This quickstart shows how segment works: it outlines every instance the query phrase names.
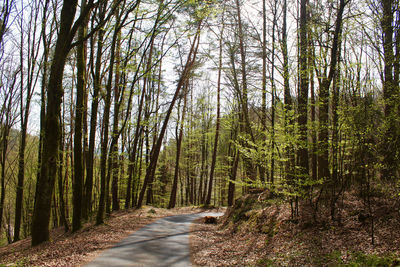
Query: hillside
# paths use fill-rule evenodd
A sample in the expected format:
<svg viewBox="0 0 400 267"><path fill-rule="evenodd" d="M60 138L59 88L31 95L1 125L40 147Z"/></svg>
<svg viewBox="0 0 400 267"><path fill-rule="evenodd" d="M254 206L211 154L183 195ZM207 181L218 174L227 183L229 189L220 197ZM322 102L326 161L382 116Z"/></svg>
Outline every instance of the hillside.
<svg viewBox="0 0 400 267"><path fill-rule="evenodd" d="M393 210L391 200L378 201L374 206L374 246L371 242L371 218L363 218L364 205L355 194L346 193L343 202L340 221L333 222L320 217L316 222L290 219L291 214L290 205L277 199L263 199L258 195L247 195L238 200L219 221L217 225L203 223L199 221L192 226L193 235L191 241L191 245L193 261L197 266L400 266L400 215L398 210Z"/></svg>

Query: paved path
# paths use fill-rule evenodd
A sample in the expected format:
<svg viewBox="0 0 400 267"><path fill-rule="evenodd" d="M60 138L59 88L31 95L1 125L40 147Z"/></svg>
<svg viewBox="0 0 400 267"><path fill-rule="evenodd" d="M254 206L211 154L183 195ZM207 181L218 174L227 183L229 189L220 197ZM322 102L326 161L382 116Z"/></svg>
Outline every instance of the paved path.
<svg viewBox="0 0 400 267"><path fill-rule="evenodd" d="M205 213L179 215L162 218L140 229L119 243L114 247L104 251L102 254L93 261L86 265L86 267L103 266L150 266L190 266L189 240L190 224L195 219L206 216L222 216L224 213L215 213L203 212Z"/></svg>

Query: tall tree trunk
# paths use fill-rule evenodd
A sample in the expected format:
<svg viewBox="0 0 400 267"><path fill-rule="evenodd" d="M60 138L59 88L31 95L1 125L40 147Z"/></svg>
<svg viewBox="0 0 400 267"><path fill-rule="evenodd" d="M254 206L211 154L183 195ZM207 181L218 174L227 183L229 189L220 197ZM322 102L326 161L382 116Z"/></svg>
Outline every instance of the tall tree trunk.
<svg viewBox="0 0 400 267"><path fill-rule="evenodd" d="M203 128L201 135L201 140L200 144L201 148L201 166L200 173L199 192L199 203L205 203L206 198L207 186L207 172L206 167L207 155L206 140L206 136L205 131ZM204 184L204 189L203 187Z"/></svg>
<svg viewBox="0 0 400 267"><path fill-rule="evenodd" d="M254 138L250 123L248 107L248 88L247 79L246 60L246 56L244 35L243 30L241 16L241 10L240 1L236 0L236 9L238 25L239 49L240 49L241 65L242 86L241 97L241 111L243 114L243 123L242 127L243 131L247 136L247 138L250 138L253 143L255 142L255 138ZM254 168L251 158L244 155L244 164L246 172L246 175L250 180L255 181L257 177L257 169ZM250 148L248 142L245 142L244 145L246 148Z"/></svg>
<svg viewBox="0 0 400 267"><path fill-rule="evenodd" d="M48 72L48 64L43 64L43 68L41 85L40 120L40 126L38 150L38 157L37 162L38 160L37 177L37 181L40 176L40 169L42 156L43 142L44 130L44 126L46 111L47 78ZM42 27L41 36L43 43L43 61L48 62L50 48L51 38L49 41L46 32L47 16L47 12L50 0L46 0L44 4L42 22ZM35 196L34 207L36 204L36 194ZM38 184L36 182L36 193Z"/></svg>
<svg viewBox="0 0 400 267"><path fill-rule="evenodd" d="M60 117L60 124L62 136L60 139L59 163L60 164L57 171L58 186L59 202L60 203L59 210L60 216L61 221L64 226L65 231L66 233L69 229L68 221L66 215L66 208L64 194L63 177L64 155L64 126L62 122L61 115ZM67 161L65 167L66 168L68 168L68 160ZM65 179L68 179L68 176L65 176ZM68 158L68 154L66 158L69 159Z"/></svg>
<svg viewBox="0 0 400 267"><path fill-rule="evenodd" d="M2 110L5 110L5 122L2 122L0 128L1 137L0 150L0 165L1 169L0 178L1 188L0 195L1 193L0 202L0 229L2 229L2 223L4 208L6 192L6 159L8 150L9 140L9 136L12 125L12 119L11 117L12 109L11 105L14 97L14 93L13 93L17 75L14 74L12 85L7 96L3 105Z"/></svg>
<svg viewBox="0 0 400 267"><path fill-rule="evenodd" d="M289 59L287 43L287 0L283 0L283 14L282 37L281 47L282 45L283 66L284 94L284 100L285 132L288 136L290 141L290 137L293 133L292 127L293 123L293 117L291 113L293 103L290 88ZM285 167L285 173L286 179L288 183L293 183L293 179L295 159L293 144L289 142L286 150L287 160Z"/></svg>
<svg viewBox="0 0 400 267"><path fill-rule="evenodd" d="M36 200L36 204L34 209L32 225L32 245L37 245L49 239L49 226L51 206L51 202L56 174L56 168L53 167L57 165L58 152L60 135L59 118L61 104L63 92L62 85L63 73L66 60L72 40L74 34L71 33L71 28L76 10L77 0L64 0L61 12L60 27L55 49L55 55L51 65L50 75L48 85L47 111L44 129L43 146L40 175L37 183Z"/></svg>
<svg viewBox="0 0 400 267"><path fill-rule="evenodd" d="M271 86L271 167L270 180L271 184L274 184L274 179L275 173L274 175L275 167L275 118L276 108L275 97L276 93L275 82L275 75L274 77L275 71L275 32L277 25L277 1L274 1L274 6L272 11L273 13L272 37L271 62L271 75L270 73L271 80L270 78Z"/></svg>
<svg viewBox="0 0 400 267"><path fill-rule="evenodd" d="M115 211L119 210L118 185L119 163L118 165L119 158L118 147L119 135L120 137L119 128L120 107L123 100L123 91L120 87L120 61L121 39L121 33L118 33L116 49L116 63L114 89L114 115L113 122L112 145L110 151L110 162L112 178L112 210Z"/></svg>
<svg viewBox="0 0 400 267"><path fill-rule="evenodd" d="M95 143L97 127L97 122L99 99L99 95L101 84L101 76L102 54L104 34L104 29L100 29L98 32L97 43L97 47L95 67L94 73L92 70L93 80L93 97L91 107L90 126L89 147L86 162L86 170L85 193L85 199L83 203L83 216L86 220L90 213L92 206L92 192L93 188L94 166L94 157ZM100 4L98 11L98 15L100 23L103 23L105 15L105 6ZM93 49L91 54L93 57Z"/></svg>
<svg viewBox="0 0 400 267"><path fill-rule="evenodd" d="M267 27L266 4L266 0L263 0L262 5L262 15L263 19L262 36L262 94L261 119L262 129L264 137L267 130L266 124L267 120L267 92L266 88L267 82L267 77L266 73L267 67ZM259 167L260 177L261 182L264 183L265 181L266 165L267 163L265 159L264 159ZM229 194L228 197L229 199Z"/></svg>
<svg viewBox="0 0 400 267"><path fill-rule="evenodd" d="M231 161L230 162L229 179L228 192L228 206L232 206L234 204L235 184L239 162L239 150L236 149L235 146L232 146L233 152L233 157ZM231 136L231 140L236 140L237 136L237 131L235 127L235 123L232 123Z"/></svg>
<svg viewBox="0 0 400 267"><path fill-rule="evenodd" d="M339 56L338 53L341 42L342 16L343 17L344 8L346 4L345 0L340 0L340 4L337 16L335 25L335 29L332 46L331 53L329 73L323 77L320 86L320 93L319 100L320 104L319 109L319 145L318 149L319 153L318 160L318 178L329 181L331 177L329 167L329 131L328 127L329 109L329 104L330 86L332 81L336 74L337 68L336 68Z"/></svg>
<svg viewBox="0 0 400 267"><path fill-rule="evenodd" d="M181 145L182 143L184 126L186 110L187 102L187 90L188 90L187 86L185 86L183 94L184 94L184 103L182 109L182 115L180 119L180 123L179 134L177 130L176 132L177 140L176 150L175 167L173 183L171 191L170 199L168 207L170 209L175 207L176 203L176 199L177 189L179 174L179 167L181 151ZM178 113L179 111L180 106L178 103ZM177 121L177 124L179 124L179 121Z"/></svg>
<svg viewBox="0 0 400 267"><path fill-rule="evenodd" d="M221 87L222 65L222 51L224 27L224 13L221 20L222 26L220 33L219 42L219 57L218 66L217 89L217 111L216 124L214 144L211 165L209 183L208 188L208 192L205 204L210 205L212 189L213 185L214 176L214 172L216 164L217 157L218 145L220 125L220 101Z"/></svg>
<svg viewBox="0 0 400 267"><path fill-rule="evenodd" d="M18 177L16 195L16 199L14 237L14 242L20 240L20 231L22 211L23 195L25 172L25 154L27 130L31 99L32 98L34 82L34 74L36 65L37 49L36 39L37 21L39 13L38 9L34 8L31 11L31 20L28 25L27 54L27 71L26 78L27 76L26 93L26 101L24 104L24 92L25 88L24 81L25 77L24 72L24 42L25 44L24 35L24 30L21 28L21 40L20 55L21 73L20 100L20 114L21 132L18 159ZM20 25L23 25L22 20Z"/></svg>
<svg viewBox="0 0 400 267"><path fill-rule="evenodd" d="M336 190L341 187L338 174L338 154L339 140L338 136L339 130L339 120L338 122L339 116L338 111L339 101L340 79L341 79L340 74L340 54L341 48L339 47L338 69L336 74L333 80L332 97L332 142L331 146L332 156L332 165L331 188L331 199L330 203L331 209L331 219L334 220L335 218L336 203L339 196L341 190Z"/></svg>
<svg viewBox="0 0 400 267"><path fill-rule="evenodd" d="M300 44L299 63L300 67L299 72L300 79L298 99L298 118L299 132L300 136L299 138L300 144L299 148L298 153L299 170L298 177L303 180L308 178L309 172L308 149L307 133L308 129L307 124L307 114L308 92L309 88L308 69L308 64L307 60L308 54L308 41L307 34L308 30L307 11L307 0L301 0L300 5L300 23L299 27L300 35Z"/></svg>
<svg viewBox="0 0 400 267"><path fill-rule="evenodd" d="M74 175L75 179L73 181L73 207L72 230L74 233L82 227L81 221L82 213L82 200L84 175L83 160L82 132L83 126L83 113L87 111L84 110L84 98L86 87L86 43L84 39L85 34L86 36L87 20L79 27L78 38L80 43L77 48L77 79L75 117L74 146ZM81 0L81 9L84 9L86 5L86 0Z"/></svg>
<svg viewBox="0 0 400 267"><path fill-rule="evenodd" d="M109 129L110 110L111 108L112 82L114 70L115 54L117 39L119 31L120 31L119 24L120 23L118 13L116 13L118 22L116 24L113 35L111 46L111 53L109 61L109 67L108 78L106 88L105 104L104 108L103 119L103 139L101 143L101 157L100 161L101 175L101 183L100 196L98 210L96 218L96 224L102 224L104 221L104 212L109 205L107 205L109 201L109 180L110 176L107 173L107 159L108 151Z"/></svg>
<svg viewBox="0 0 400 267"><path fill-rule="evenodd" d="M310 109L311 109L310 113L311 117L310 119L312 124L311 131L311 138L312 142L311 147L311 177L314 182L318 179L318 159L317 155L318 151L318 145L316 118L316 109L315 90L314 73L314 69L312 66L310 69L310 102L311 106ZM311 41L310 42L309 60L314 60L315 56L314 48Z"/></svg>
<svg viewBox="0 0 400 267"><path fill-rule="evenodd" d="M396 170L398 169L396 161L396 157L397 151L393 151L393 148L398 146L394 143L397 138L396 135L396 130L398 126L395 119L398 114L396 107L396 102L398 101L399 95L398 84L395 84L395 79L399 79L393 73L395 69L394 66L398 64L395 60L393 35L394 31L393 22L394 15L393 12L395 1L391 0L381 0L383 11L381 21L381 26L383 34L384 73L383 88L383 97L385 102L384 111L387 122L385 137L383 144L383 166L382 175L384 179L393 181L396 176Z"/></svg>

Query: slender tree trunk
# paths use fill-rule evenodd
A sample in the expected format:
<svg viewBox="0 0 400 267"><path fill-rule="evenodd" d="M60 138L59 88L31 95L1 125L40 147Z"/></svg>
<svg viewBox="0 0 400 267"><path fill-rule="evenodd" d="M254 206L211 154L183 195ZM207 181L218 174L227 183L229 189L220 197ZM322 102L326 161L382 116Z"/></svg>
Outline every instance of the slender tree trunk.
<svg viewBox="0 0 400 267"><path fill-rule="evenodd" d="M320 127L319 132L319 145L318 152L319 150L318 163L318 178L325 180L330 181L331 177L329 167L329 131L328 127L329 111L329 104L330 86L332 81L336 74L337 68L336 68L339 56L338 53L341 42L341 36L342 20L345 4L345 0L340 0L340 4L336 20L335 31L333 39L331 54L329 74L323 78L320 87L320 95L319 100L320 104L319 109L319 123Z"/></svg>
<svg viewBox="0 0 400 267"><path fill-rule="evenodd" d="M285 129L285 133L290 137L293 133L292 127L293 123L293 117L291 113L293 103L290 88L289 60L287 44L287 0L283 0L283 15L282 38L282 45L283 67L284 93L284 103ZM295 158L293 146L289 141L286 151L287 156L287 160L285 168L287 182L293 183L294 173Z"/></svg>
<svg viewBox="0 0 400 267"><path fill-rule="evenodd" d="M84 175L83 158L82 132L83 126L83 113L87 111L84 110L84 98L86 87L86 43L83 39L86 34L87 21L81 25L78 34L78 39L81 43L77 46L77 79L75 117L74 146L74 175L75 179L73 181L73 208L72 231L75 232L82 227L81 221L82 213L82 200ZM81 0L81 9L84 9L86 5L86 0Z"/></svg>
<svg viewBox="0 0 400 267"><path fill-rule="evenodd" d="M184 94L184 103L182 109L182 115L180 119L180 123L179 134L176 130L177 138L176 152L175 167L173 183L171 191L170 199L168 207L170 209L175 207L176 203L176 198L178 181L180 157L181 151L181 147L183 136L184 124L186 111L187 101L187 90L188 90L187 86L185 86L183 94ZM178 103L178 110L180 105ZM179 121L176 123L179 124Z"/></svg>
<svg viewBox="0 0 400 267"><path fill-rule="evenodd" d="M312 124L311 129L311 138L312 142L311 147L311 179L315 182L318 178L318 159L317 155L318 151L318 143L316 117L316 107L315 92L314 71L314 67L310 67L310 101L311 105L310 110L311 108L310 115L311 115L310 119ZM310 40L309 55L309 61L314 60L315 56L314 46Z"/></svg>
<svg viewBox="0 0 400 267"><path fill-rule="evenodd" d="M134 175L133 172L135 168L136 162L136 154L140 153L137 153L139 140L141 135L141 123L145 94L145 90L142 90L139 102L138 112L135 130L135 134L132 147L131 146L130 158L129 171L128 169L129 175L127 190L127 195L125 207L127 209L130 202L131 190L131 183L135 183L132 180ZM132 194L135 190L133 185L132 190Z"/></svg>
<svg viewBox="0 0 400 267"><path fill-rule="evenodd" d="M62 136L60 139L59 163L60 164L57 171L58 187L59 200L60 204L59 209L60 216L61 221L64 226L65 231L66 233L69 229L68 221L66 215L66 210L64 194L63 177L64 155L64 124L62 123L61 116L60 117L60 124ZM67 161L65 167L66 168L68 168L68 160ZM65 179L68 179L68 176L65 176ZM68 159L68 155L67 154L67 159Z"/></svg>
<svg viewBox="0 0 400 267"><path fill-rule="evenodd" d="M120 137L119 129L119 125L120 107L123 100L123 91L120 87L120 61L121 39L121 33L118 33L116 49L116 64L114 88L114 115L113 124L112 143L110 156L112 180L112 210L115 211L119 210L118 185L119 164L118 163L119 156L118 149L119 135Z"/></svg>
<svg viewBox="0 0 400 267"><path fill-rule="evenodd" d="M135 160L138 148L138 142L140 138L140 134L143 130L141 124L144 102L146 94L147 78L151 72L153 53L154 43L154 39L157 34L157 26L160 21L161 14L164 6L162 1L160 1L156 20L153 29L151 37L148 48L150 49L148 59L144 68L145 72L144 81L144 86L142 90L141 96L138 98L139 104L135 135L133 142L133 146L131 146L130 151L130 163L128 169L129 176L128 181L126 198L125 205L126 209L129 205L131 198L133 203L136 202L133 198L135 192L137 188L134 181L132 180L135 175L133 175L133 172L138 163L135 163ZM156 135L154 135L153 144L156 142ZM146 58L144 53L142 59ZM159 89L160 87L160 80L159 82ZM148 50L146 48L145 52ZM154 131L157 132L157 129ZM160 64L161 66L161 59Z"/></svg>
<svg viewBox="0 0 400 267"><path fill-rule="evenodd" d="M28 65L26 77L27 77L26 92L26 101L24 104L24 92L25 88L24 81L25 77L24 72L24 60L25 62L24 53L24 30L21 28L21 36L20 59L21 68L20 103L20 115L21 131L18 160L18 176L16 195L16 199L14 237L14 242L20 240L20 231L22 211L23 195L25 172L25 157L26 141L28 120L29 118L30 105L33 92L34 80L34 73L36 65L37 50L36 37L37 21L39 12L36 8L31 13L31 20L28 27L29 30L27 43L27 65ZM21 20L21 26L23 24Z"/></svg>
<svg viewBox="0 0 400 267"><path fill-rule="evenodd" d="M207 170L205 169L207 157L206 148L205 132L203 129L201 136L201 141L200 145L201 147L201 168L200 173L199 192L199 203L205 203L206 194L207 190L206 191L207 185L207 180L206 176L207 174ZM204 184L204 189L203 187Z"/></svg>
<svg viewBox="0 0 400 267"><path fill-rule="evenodd" d="M395 1L391 0L381 0L383 11L381 22L381 26L383 34L384 73L383 88L383 97L385 102L384 111L387 122L385 137L382 154L383 154L383 166L382 175L384 179L393 181L396 176L396 170L398 169L395 156L397 151L392 151L392 148L398 146L394 143L398 138L395 131L398 127L395 119L398 114L398 110L396 108L399 96L398 84L394 81L398 79L398 63L395 63L395 55L393 50L395 45L393 38L394 29L393 24L393 20L394 16L393 12ZM393 72L397 69L395 76Z"/></svg>
<svg viewBox="0 0 400 267"><path fill-rule="evenodd" d="M58 152L60 135L59 121L59 117L62 98L63 93L62 84L64 68L70 45L75 34L71 32L71 28L74 18L76 10L77 0L64 0L61 15L58 37L55 48L55 56L51 65L50 75L48 84L47 113L44 128L43 147L40 176L37 182L36 200L36 204L34 209L32 225L32 245L37 245L49 239L49 226L51 207L51 199L52 197L57 168L53 167L57 165Z"/></svg>
<svg viewBox="0 0 400 267"><path fill-rule="evenodd" d="M307 0L301 0L300 5L300 40L300 44L299 63L300 67L299 71L300 79L298 101L298 118L299 132L300 136L299 138L300 144L298 152L299 171L298 176L302 181L308 178L309 172L308 149L307 133L308 129L307 124L307 114L308 92L309 88L308 69L308 64L307 60L308 52L308 41L307 34L308 28L307 13Z"/></svg>
<svg viewBox="0 0 400 267"><path fill-rule="evenodd" d="M241 63L242 88L241 95L241 111L243 114L243 131L251 140L254 143L255 140L253 134L250 123L248 107L248 86L247 81L246 58L246 54L244 42L244 36L242 27L241 12L240 1L236 0L236 9L238 25L239 49L240 49ZM255 169L252 162L250 158L244 155L244 164L246 172L246 175L250 180L255 181L257 177L257 169ZM244 146L250 148L248 143L245 141Z"/></svg>
<svg viewBox="0 0 400 267"><path fill-rule="evenodd" d="M220 125L220 101L221 87L222 65L222 51L224 28L224 15L222 15L222 26L220 34L219 43L219 56L218 67L217 90L217 109L216 126L214 143L212 159L211 163L210 176L209 181L207 198L205 204L210 206L212 187L213 187L214 173L217 157L218 145Z"/></svg>
<svg viewBox="0 0 400 267"><path fill-rule="evenodd" d="M275 123L276 103L275 98L276 94L275 81L275 75L274 77L275 71L275 32L277 25L277 1L274 1L273 14L272 42L271 57L271 81L270 79L271 85L271 140L271 167L270 180L271 184L274 184L275 168Z"/></svg>
<svg viewBox="0 0 400 267"><path fill-rule="evenodd" d="M1 133L2 131L1 140L1 146L0 150L1 154L0 156L1 178L0 176L1 181L1 185L0 210L0 228L1 230L4 210L5 199L6 191L6 161L7 153L9 142L9 135L11 127L10 122L11 117L10 111L12 100L12 96L9 96L8 105L6 113L6 120L5 124L1 125Z"/></svg>
<svg viewBox="0 0 400 267"><path fill-rule="evenodd" d="M234 148L234 153L233 158L230 165L229 179L230 179L228 187L228 206L232 206L234 204L235 184L239 162L239 151ZM236 135L235 133L232 135Z"/></svg>
<svg viewBox="0 0 400 267"><path fill-rule="evenodd" d="M101 76L102 54L104 34L104 29L100 29L98 32L96 60L94 73L93 73L93 97L91 107L90 126L89 147L86 162L86 170L85 193L85 200L83 203L83 216L86 220L90 213L92 206L92 192L93 188L94 166L94 157L95 143L97 127L97 122L99 99L99 94L101 83ZM104 19L105 15L105 9L104 5L100 5L98 10L99 14L98 15L100 23L102 23Z"/></svg>
<svg viewBox="0 0 400 267"><path fill-rule="evenodd" d="M339 119L338 114L340 79L341 79L340 74L340 55L339 57L337 74L335 76L333 80L332 101L332 142L331 146L332 156L332 168L331 191L331 219L334 220L335 218L335 210L336 203L340 193L337 189L341 186L338 175L338 149L339 145L338 140L338 134L339 130L338 119ZM341 49L339 47L339 55Z"/></svg>
<svg viewBox="0 0 400 267"><path fill-rule="evenodd" d="M39 135L38 154L38 161L37 176L37 180L39 180L40 174L40 170L42 155L43 143L44 129L44 125L46 113L46 93L48 68L48 64L43 64L42 80L41 85L41 100L40 104L41 108L40 113L40 131ZM50 41L47 38L46 30L47 18L47 11L50 0L46 0L44 6L43 11L42 26L42 30L41 35L43 43L43 61L48 62L50 46L49 48ZM34 207L36 204L36 194L35 196ZM36 182L36 193L38 184Z"/></svg>
<svg viewBox="0 0 400 267"><path fill-rule="evenodd" d="M261 119L262 129L264 137L267 130L266 124L267 120L267 89L266 91L267 77L266 73L267 67L267 28L266 5L266 0L263 0L262 5L263 5L262 10L263 21L262 36L262 94ZM259 168L260 174L260 179L263 184L265 182L266 164L267 164L266 160L262 160L262 162Z"/></svg>
<svg viewBox="0 0 400 267"><path fill-rule="evenodd" d="M109 128L109 120L110 116L112 83L113 74L114 70L115 54L116 43L119 30L119 22L117 22L115 28L112 40L111 48L110 63L107 83L106 88L105 104L104 108L103 119L103 139L101 143L101 158L100 162L101 174L101 183L100 196L98 210L96 218L96 224L102 224L104 221L104 212L108 206L107 204L109 199L109 180L110 176L107 173L107 160L108 150Z"/></svg>

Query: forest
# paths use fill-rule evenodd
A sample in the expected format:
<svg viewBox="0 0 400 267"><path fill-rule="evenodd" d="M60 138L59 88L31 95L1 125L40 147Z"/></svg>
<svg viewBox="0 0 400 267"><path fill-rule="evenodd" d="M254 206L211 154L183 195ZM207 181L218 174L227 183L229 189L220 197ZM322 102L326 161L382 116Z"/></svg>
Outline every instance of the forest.
<svg viewBox="0 0 400 267"><path fill-rule="evenodd" d="M361 220L367 219L372 244L374 244L375 219L382 208L380 203L389 203L386 209L400 216L400 6L398 0L258 0L254 1L238 0L95 0L3 0L0 7L0 245L6 245L31 236L32 247L48 241L51 229L63 226L66 231L77 232L86 221L100 225L115 211L150 206L170 209L184 206L231 207L241 196L267 194L290 206L290 221L315 223L323 221L340 222L346 214L344 202L350 193L362 202Z"/></svg>

